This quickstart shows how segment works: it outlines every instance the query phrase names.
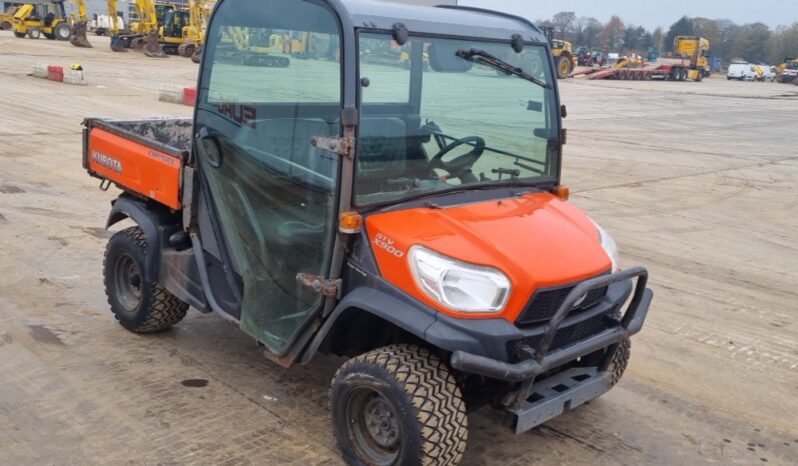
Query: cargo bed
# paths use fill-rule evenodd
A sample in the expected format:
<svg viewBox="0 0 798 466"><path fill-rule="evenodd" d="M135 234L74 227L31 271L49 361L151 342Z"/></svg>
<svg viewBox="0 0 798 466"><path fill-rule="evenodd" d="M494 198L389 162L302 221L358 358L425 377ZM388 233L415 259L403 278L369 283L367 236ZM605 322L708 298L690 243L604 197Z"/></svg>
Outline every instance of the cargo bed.
<svg viewBox="0 0 798 466"><path fill-rule="evenodd" d="M83 165L90 175L101 179L105 183L114 183L120 188L137 195L155 200L173 209L180 209L182 205L180 198L180 187L182 166L190 154L192 137L192 118L152 118L136 120L119 120L95 118L84 119Z"/></svg>

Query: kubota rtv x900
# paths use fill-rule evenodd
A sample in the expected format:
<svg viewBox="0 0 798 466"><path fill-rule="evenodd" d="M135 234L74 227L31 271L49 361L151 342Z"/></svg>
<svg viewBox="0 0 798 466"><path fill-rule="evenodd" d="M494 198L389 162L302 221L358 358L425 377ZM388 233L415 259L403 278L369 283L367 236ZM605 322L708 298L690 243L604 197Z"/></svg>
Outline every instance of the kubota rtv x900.
<svg viewBox="0 0 798 466"><path fill-rule="evenodd" d="M200 73L195 114L193 119L86 120L84 162L89 173L124 190L113 203L107 226L129 217L137 224L112 235L105 256L105 283L112 310L123 327L135 332L159 331L177 323L190 307L202 312L217 312L263 345L272 359L285 366L307 363L318 352L351 356L332 380L329 403L335 435L344 457L350 464L458 464L466 448L467 412L486 405L505 411L511 428L520 433L604 393L620 379L629 358L629 338L642 327L652 297L643 267L619 268L614 240L589 217L565 201L568 189L560 184L564 132L553 57L545 36L528 21L501 13L462 7L429 8L374 2L331 0L220 0L211 18ZM288 67L265 66L258 60L244 60L228 39L232 30L262 37L309 37L307 58L291 60ZM391 49L410 58L404 67L368 57Z"/></svg>

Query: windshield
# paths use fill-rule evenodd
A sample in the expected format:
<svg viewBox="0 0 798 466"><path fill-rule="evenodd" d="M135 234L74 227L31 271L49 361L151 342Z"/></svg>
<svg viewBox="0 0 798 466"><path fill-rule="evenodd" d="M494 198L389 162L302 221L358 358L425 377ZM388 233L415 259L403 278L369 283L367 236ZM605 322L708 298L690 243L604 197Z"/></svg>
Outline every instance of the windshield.
<svg viewBox="0 0 798 466"><path fill-rule="evenodd" d="M559 152L557 106L551 72L545 46L526 44L521 53L514 52L510 43L411 36L406 44L399 47L389 34L360 33L359 44L361 110L355 182L355 202L358 206L391 203L452 190L514 184L532 185L556 182L559 171Z"/></svg>

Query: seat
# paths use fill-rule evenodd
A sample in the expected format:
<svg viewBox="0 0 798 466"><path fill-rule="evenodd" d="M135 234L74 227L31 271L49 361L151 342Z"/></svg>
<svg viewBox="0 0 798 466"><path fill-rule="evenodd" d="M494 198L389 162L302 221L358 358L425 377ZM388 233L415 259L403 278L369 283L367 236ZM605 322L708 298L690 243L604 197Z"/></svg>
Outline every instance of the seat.
<svg viewBox="0 0 798 466"><path fill-rule="evenodd" d="M406 140L407 136L406 125L400 118L392 117L364 117L361 122L359 133L358 169L357 182L362 188L369 185L376 188L382 187L386 179L401 177L406 173L407 153Z"/></svg>

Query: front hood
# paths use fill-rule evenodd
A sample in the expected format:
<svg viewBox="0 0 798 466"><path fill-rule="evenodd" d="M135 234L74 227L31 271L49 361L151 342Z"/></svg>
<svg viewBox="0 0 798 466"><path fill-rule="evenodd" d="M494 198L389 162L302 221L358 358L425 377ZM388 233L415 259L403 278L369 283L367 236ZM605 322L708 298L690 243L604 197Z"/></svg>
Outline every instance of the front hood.
<svg viewBox="0 0 798 466"><path fill-rule="evenodd" d="M450 257L469 263L493 267L502 271L509 277L513 287L510 298L501 316L513 322L536 289L575 282L598 275L611 269L611 261L600 245L597 229L583 212L549 193L533 193L517 197L444 208L418 208L371 215L366 218L366 228L382 276L391 283L420 300L446 313L462 317L485 317L460 313L444 308L425 295L415 284L407 259L409 248L414 245L421 245Z"/></svg>

